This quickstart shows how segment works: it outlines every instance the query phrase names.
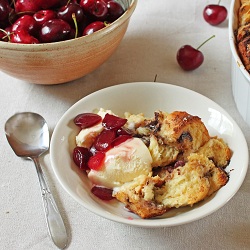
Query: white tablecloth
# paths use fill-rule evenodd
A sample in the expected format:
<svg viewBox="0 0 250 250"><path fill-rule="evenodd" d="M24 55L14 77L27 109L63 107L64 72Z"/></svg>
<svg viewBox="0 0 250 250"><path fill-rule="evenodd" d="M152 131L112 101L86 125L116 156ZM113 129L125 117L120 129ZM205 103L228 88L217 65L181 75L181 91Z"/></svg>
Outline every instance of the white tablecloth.
<svg viewBox="0 0 250 250"><path fill-rule="evenodd" d="M94 72L80 79L65 84L50 86L29 84L0 72L0 82L1 96L0 101L1 113L0 120L2 132L0 136L0 146L1 150L0 165L0 249L56 249L48 235L43 210L38 181L33 163L16 157L6 140L4 132L4 124L7 119L16 112L29 111L40 113L48 122L51 132L60 118L69 107L88 94L105 87L127 82L148 81L154 81L156 74L158 82L168 83L186 87L204 95L218 103L236 120L250 144L250 129L242 119L236 108L232 94L230 73L231 67L231 56L228 39L228 20L218 26L211 26L204 21L202 14L205 5L217 1L179 0L139 0L137 7L123 41L110 59ZM222 208L211 215L200 220L184 225L166 228L150 229L132 227L107 220L96 215L82 207L65 192L55 177L51 168L50 155L46 154L41 160L51 191L54 195L66 225L70 238L68 249L200 249L250 249L250 174L248 173L244 182L237 194ZM195 71L187 72L181 70L176 61L176 52L182 45L189 44L196 47L212 35L217 36L201 48L205 58L203 65ZM226 0L221 3L229 9L230 1Z"/></svg>

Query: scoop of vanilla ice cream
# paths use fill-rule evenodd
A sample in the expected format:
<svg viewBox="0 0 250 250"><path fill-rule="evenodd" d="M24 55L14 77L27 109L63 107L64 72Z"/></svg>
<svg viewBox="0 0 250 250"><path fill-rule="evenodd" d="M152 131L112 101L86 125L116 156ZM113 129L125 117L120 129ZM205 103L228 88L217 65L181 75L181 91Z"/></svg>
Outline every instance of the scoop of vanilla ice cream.
<svg viewBox="0 0 250 250"><path fill-rule="evenodd" d="M90 170L88 174L88 178L92 181L92 183L97 185L106 187L111 189L123 185L124 183L132 181L135 178L141 175L147 175L151 172L152 168L151 166L152 162L152 158L148 149L142 141L138 138L131 138L122 143L115 147L107 151L103 165L98 171L94 170Z"/></svg>

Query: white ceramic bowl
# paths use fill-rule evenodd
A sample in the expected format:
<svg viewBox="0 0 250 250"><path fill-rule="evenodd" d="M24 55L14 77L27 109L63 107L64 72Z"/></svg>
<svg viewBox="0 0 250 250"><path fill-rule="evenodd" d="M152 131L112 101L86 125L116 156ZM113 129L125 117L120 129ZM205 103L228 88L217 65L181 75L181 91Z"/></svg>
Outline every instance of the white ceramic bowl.
<svg viewBox="0 0 250 250"><path fill-rule="evenodd" d="M147 82L138 82L118 85L100 90L85 97L72 106L62 117L55 128L52 136L50 153L52 166L56 177L68 194L87 209L101 216L114 221L136 226L147 227L158 227L179 225L200 219L212 213L227 203L234 195L240 187L245 177L248 165L248 150L246 141L243 134L238 126L232 118L218 105L209 99L193 91L180 87L163 83ZM211 135L217 135L225 140L233 151L233 155L230 164L226 169L230 174L229 182L216 193L206 200L192 207L188 207L172 210L164 215L153 219L142 219L132 213L127 211L122 204L117 201L105 202L93 196L90 191L91 185L85 174L80 173L78 169L72 160L72 152L75 145L75 137L78 131L73 122L74 117L80 113L87 112L91 112L96 108L101 108L110 109L118 115L122 115L126 111L134 113L143 113L148 116L152 117L155 110L161 110L169 112L180 110L186 111L193 115L197 115L202 118Z"/></svg>
<svg viewBox="0 0 250 250"><path fill-rule="evenodd" d="M238 28L238 12L240 5L240 0L233 0L231 3L229 17L229 41L232 54L232 71L231 73L232 87L234 99L239 112L248 125L250 125L250 75L245 68L238 54L237 46L236 45L235 32Z"/></svg>

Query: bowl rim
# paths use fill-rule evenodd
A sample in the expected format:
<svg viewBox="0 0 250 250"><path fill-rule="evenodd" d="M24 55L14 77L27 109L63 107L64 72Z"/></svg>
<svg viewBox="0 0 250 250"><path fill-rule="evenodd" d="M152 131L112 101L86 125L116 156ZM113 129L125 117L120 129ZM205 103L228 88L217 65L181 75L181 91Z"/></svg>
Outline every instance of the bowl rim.
<svg viewBox="0 0 250 250"><path fill-rule="evenodd" d="M85 43L89 43L93 41L94 40L99 40L102 36L111 32L129 19L133 13L136 7L138 0L131 0L131 2L128 8L123 15L109 25L98 31L94 32L94 33L87 36L83 36L72 39L61 41L49 43L29 44L23 44L6 42L0 41L0 49L12 50L19 51L27 51L27 52L44 50L44 49L48 50L52 50L59 47L70 46L72 46L72 43L80 43L84 41Z"/></svg>

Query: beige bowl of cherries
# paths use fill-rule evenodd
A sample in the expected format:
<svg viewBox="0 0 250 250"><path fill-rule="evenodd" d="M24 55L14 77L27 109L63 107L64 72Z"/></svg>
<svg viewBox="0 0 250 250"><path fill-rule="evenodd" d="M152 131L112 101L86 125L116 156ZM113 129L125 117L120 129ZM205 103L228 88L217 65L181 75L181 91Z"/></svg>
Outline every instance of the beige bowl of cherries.
<svg viewBox="0 0 250 250"><path fill-rule="evenodd" d="M107 60L118 47L127 29L130 18L136 7L137 0L38 0L34 1L26 0L0 0L0 70L14 77L31 83L42 84L58 84L68 82L80 78L96 69Z"/></svg>

